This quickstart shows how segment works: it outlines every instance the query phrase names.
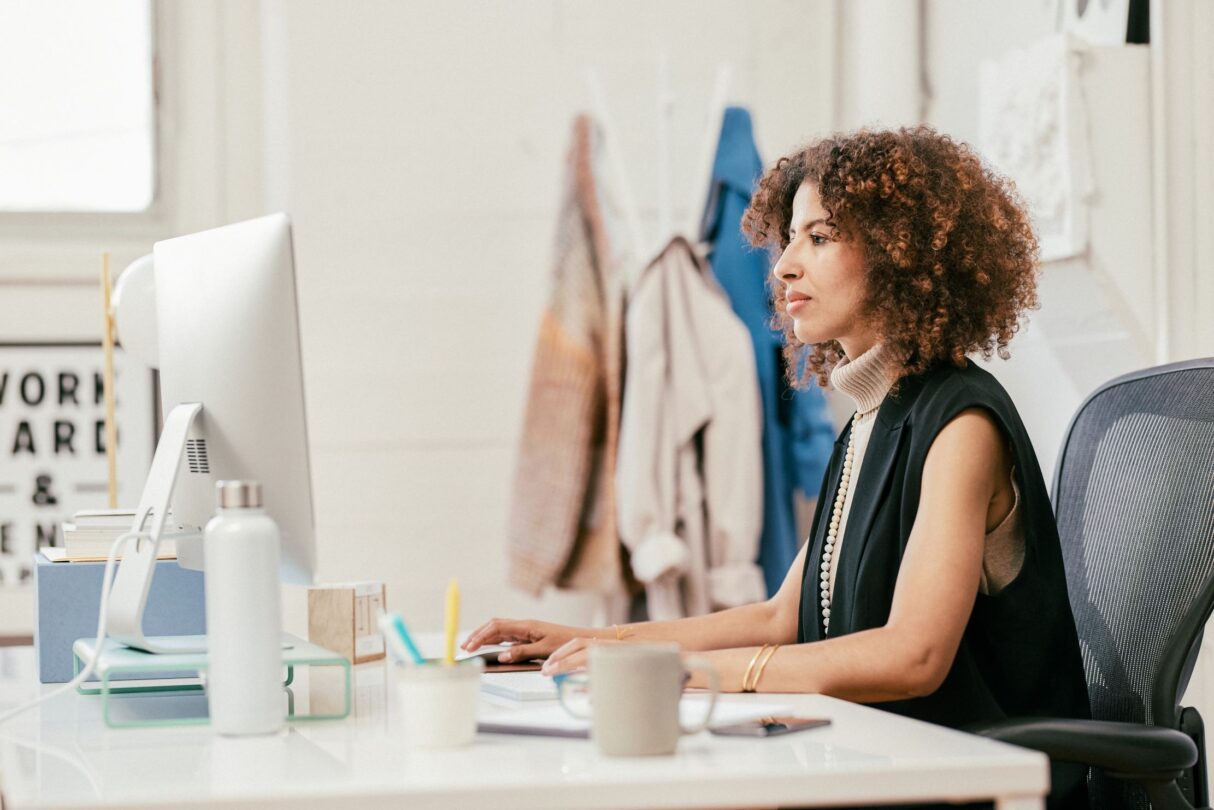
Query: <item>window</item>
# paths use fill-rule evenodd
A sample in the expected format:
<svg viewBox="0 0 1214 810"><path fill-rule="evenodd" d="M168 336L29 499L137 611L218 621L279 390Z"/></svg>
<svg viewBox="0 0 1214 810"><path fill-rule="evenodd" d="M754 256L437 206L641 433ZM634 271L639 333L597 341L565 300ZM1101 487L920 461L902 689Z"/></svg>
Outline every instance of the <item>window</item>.
<svg viewBox="0 0 1214 810"><path fill-rule="evenodd" d="M152 10L150 0L8 0L0 5L0 211L43 212L139 212L150 208L155 195L155 119Z"/></svg>

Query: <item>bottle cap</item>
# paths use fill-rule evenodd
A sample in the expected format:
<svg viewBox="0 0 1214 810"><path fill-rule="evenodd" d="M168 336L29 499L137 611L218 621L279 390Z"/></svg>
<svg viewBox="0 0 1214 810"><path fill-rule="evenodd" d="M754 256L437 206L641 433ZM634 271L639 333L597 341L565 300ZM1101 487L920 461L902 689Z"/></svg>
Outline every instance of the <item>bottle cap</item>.
<svg viewBox="0 0 1214 810"><path fill-rule="evenodd" d="M263 505L262 496L262 489L260 483L256 481L232 480L222 480L216 483L217 504L221 508L259 508Z"/></svg>

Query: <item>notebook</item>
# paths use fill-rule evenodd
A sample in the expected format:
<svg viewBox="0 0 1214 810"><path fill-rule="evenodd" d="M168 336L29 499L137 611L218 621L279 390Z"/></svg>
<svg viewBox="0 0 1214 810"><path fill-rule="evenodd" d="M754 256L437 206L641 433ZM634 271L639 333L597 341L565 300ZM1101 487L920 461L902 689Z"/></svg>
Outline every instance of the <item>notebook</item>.
<svg viewBox="0 0 1214 810"><path fill-rule="evenodd" d="M553 679L536 671L526 671L522 672L503 672L487 673L481 677L481 691L499 697L520 701L557 700L557 692Z"/></svg>

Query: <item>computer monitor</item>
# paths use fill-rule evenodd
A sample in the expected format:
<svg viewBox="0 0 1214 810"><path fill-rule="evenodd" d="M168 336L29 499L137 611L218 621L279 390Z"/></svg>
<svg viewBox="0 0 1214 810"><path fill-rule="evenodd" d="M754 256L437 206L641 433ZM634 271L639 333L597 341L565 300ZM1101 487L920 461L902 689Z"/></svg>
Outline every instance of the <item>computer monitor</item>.
<svg viewBox="0 0 1214 810"><path fill-rule="evenodd" d="M279 526L282 538L280 577L285 583L312 584L315 567L315 540L290 221L281 213L156 243L153 251L159 347L160 390L165 423L137 513L136 526L159 538L170 501L173 522L194 531L176 540L179 565L204 570L201 530L215 511L215 481L229 479L251 479L261 482L266 510ZM155 542L129 543L111 590L108 616L109 636L128 645L153 652L180 652L198 645L142 636L142 612L155 564Z"/></svg>

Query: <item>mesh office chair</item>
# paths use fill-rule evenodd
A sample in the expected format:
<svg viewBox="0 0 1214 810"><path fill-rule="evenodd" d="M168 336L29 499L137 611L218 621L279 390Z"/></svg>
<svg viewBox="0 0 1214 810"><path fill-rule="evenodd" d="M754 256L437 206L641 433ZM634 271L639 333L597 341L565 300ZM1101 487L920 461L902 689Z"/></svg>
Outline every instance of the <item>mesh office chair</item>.
<svg viewBox="0 0 1214 810"><path fill-rule="evenodd" d="M1099 810L1203 807L1208 803L1201 718L1195 709L1178 706L1199 651L1202 630L1214 604L1214 357L1158 367L1125 375L1102 386L1081 405L1068 429L1055 474L1053 497L1065 562L1069 595L1077 626L1093 717L1091 721L1037 719L1011 720L983 729L980 733L1046 752L1055 760L1088 764L1091 807Z"/></svg>

